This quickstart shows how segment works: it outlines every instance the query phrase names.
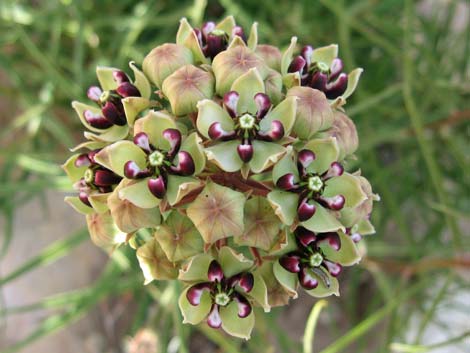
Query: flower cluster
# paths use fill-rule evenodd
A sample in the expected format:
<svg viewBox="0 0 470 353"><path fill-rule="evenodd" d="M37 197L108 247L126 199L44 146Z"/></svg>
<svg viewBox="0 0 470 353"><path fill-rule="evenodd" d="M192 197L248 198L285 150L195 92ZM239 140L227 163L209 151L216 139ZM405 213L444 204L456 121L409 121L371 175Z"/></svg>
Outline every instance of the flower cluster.
<svg viewBox="0 0 470 353"><path fill-rule="evenodd" d="M85 141L73 149L74 153L63 166L77 190L76 196L66 197L66 201L79 212L85 215L92 241L109 251L125 243L135 249L146 284L156 280L179 280L185 285L178 302L185 322L195 324L205 321L211 328L221 328L231 335L248 339L254 326L255 307L259 307L268 313L271 307L283 305L296 296L299 287L316 298L339 294L338 277L344 267L356 264L361 258L356 244L362 236L375 233L369 220L374 200L378 200L369 183L359 172L348 171L358 145L358 138L354 123L345 115L344 104L357 85L362 69L345 74L336 45L314 48L310 45L298 46L295 36L284 53L274 45L258 44L257 23L247 33L231 16L218 23L208 22L196 29L182 18L175 42L157 46L145 58L140 69L130 62L131 75L111 67L97 67L99 85L88 88L89 103L73 102L72 106L85 127Z"/></svg>

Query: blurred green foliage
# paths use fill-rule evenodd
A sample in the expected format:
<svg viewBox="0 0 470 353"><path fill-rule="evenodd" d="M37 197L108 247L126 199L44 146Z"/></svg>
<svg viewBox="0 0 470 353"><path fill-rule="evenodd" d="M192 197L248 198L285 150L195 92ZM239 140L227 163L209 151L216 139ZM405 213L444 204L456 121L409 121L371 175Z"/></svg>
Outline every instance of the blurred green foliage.
<svg viewBox="0 0 470 353"><path fill-rule="evenodd" d="M437 309L457 292L470 289L460 273L469 270L470 153L470 6L466 1L356 0L284 1L258 0L132 1L128 0L78 1L71 0L25 1L3 0L0 4L0 210L4 221L0 249L3 256L12 237L13 219L17 207L35 197L43 198L46 190L71 190L58 165L66 158L69 148L81 140L79 122L69 105L72 99L84 99L87 87L95 82L95 65L104 65L125 68L130 59L140 63L147 52L157 44L174 40L179 18L186 15L194 24L232 14L245 27L258 20L261 41L286 47L292 35L298 36L299 42L319 46L337 42L348 70L360 65L365 71L358 89L346 107L347 114L356 122L361 142L357 162L382 198L372 215L378 233L366 240L367 256L360 267L346 271L347 283L343 296L323 311L321 315L339 313L342 323L329 322L329 345L322 353L369 351L424 352L448 345L456 350L470 332L457 332L451 327L441 327L448 339L433 346L421 341L428 326L433 323ZM13 352L33 341L68 325L105 298L131 291L139 304L135 318L129 329L131 334L144 325L153 325L159 333L163 353L173 337L179 337L179 352L189 352L189 336L196 330L227 352L270 352L274 340L284 353L301 351L300 342L294 342L275 323L290 308L278 310L258 321L255 337L248 343L224 339L221 333L201 327L194 329L182 325L173 297L178 288L173 284L160 284L143 287L133 254L124 250L115 253L98 281L91 287L68 293L62 293L26 307L1 309L0 316L4 318L19 312L48 308L62 309L41 323L36 332L7 351ZM0 279L0 287L30 270L66 255L74 246L87 238L83 231L47 249L39 257L27 260L22 268ZM421 318L413 336L409 332L412 312ZM150 317L148 307L155 305L157 315ZM470 312L468 305L457 309Z"/></svg>

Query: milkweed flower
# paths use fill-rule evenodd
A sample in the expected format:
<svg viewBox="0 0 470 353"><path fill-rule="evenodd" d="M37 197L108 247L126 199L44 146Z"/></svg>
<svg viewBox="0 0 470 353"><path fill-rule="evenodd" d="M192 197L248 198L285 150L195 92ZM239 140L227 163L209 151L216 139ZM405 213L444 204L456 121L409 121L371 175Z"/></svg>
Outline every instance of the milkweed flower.
<svg viewBox="0 0 470 353"><path fill-rule="evenodd" d="M98 84L91 85L86 92L89 102L74 101L72 105L84 127L84 141L72 149L73 153L63 166L76 192L65 201L85 216L91 238L95 244L109 251L127 245L135 251L145 285L155 281L179 281L183 286L178 301L185 323L220 329L235 337L249 340L260 308L267 312L274 306L287 305L300 289L315 297L339 295L341 278L345 268L360 262L361 256L356 243L375 232L371 219L374 202L379 200L370 183L358 170L352 170L350 162L359 146L358 134L353 120L347 116L346 103L357 86L362 68L346 72L336 44L299 47L295 36L286 50L259 41L257 23L244 29L230 16L218 22L210 20L195 28L182 18L174 42L159 44L144 55L141 69L135 62L130 62L131 74L113 67L97 67Z"/></svg>

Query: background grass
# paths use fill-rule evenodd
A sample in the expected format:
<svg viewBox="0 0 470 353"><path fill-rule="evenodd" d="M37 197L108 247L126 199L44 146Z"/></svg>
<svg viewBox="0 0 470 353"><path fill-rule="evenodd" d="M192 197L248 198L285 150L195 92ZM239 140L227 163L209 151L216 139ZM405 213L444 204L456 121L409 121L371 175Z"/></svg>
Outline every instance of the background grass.
<svg viewBox="0 0 470 353"><path fill-rule="evenodd" d="M292 35L297 35L300 42L319 46L337 42L348 70L358 66L366 68L359 87L345 109L357 125L361 141L357 163L382 198L372 214L377 233L362 244L368 252L361 264L343 274L343 295L321 311L323 301L312 311L303 347L310 347L317 316L333 317L321 324L328 334L314 351L323 353L344 352L424 352L450 347L450 352L462 352L470 334L470 326L460 331L439 321L435 314L443 308L449 312L456 310L470 315L470 305L453 300L460 293L469 293L470 244L468 235L470 202L469 158L470 84L470 9L467 1L338 0L302 1L243 0L147 1L108 0L98 1L25 1L3 0L0 4L0 210L3 221L0 254L4 257L13 236L13 218L18 207L34 198L44 198L47 190L69 191L69 185L58 165L67 158L69 148L81 140L81 127L70 107L71 99L84 99L87 87L95 82L94 69L97 64L126 68L129 60L140 62L151 48L166 41L173 41L180 17L186 16L195 24L232 13L244 28L258 20L261 41L286 47ZM108 297L131 292L138 306L128 331L131 335L144 325L151 325L159 332L161 351L166 353L168 343L177 339L179 352L191 352L190 336L201 335L225 352L272 352L275 344L283 352L299 352L303 348L277 325L290 308L276 309L269 315L258 315L255 336L247 343L226 339L219 331L183 326L173 298L179 289L176 283L158 283L144 288L133 252L123 250L115 253L98 280L90 287L44 299L27 307L3 308L0 313L3 320L16 313L48 308L60 309L39 325L37 331L5 352L15 352L31 342L67 326ZM87 239L87 233L82 230L47 248L40 256L25 260L24 266L0 279L0 287L28 272L67 255L72 248ZM428 328L436 325L446 338L438 342L425 340Z"/></svg>

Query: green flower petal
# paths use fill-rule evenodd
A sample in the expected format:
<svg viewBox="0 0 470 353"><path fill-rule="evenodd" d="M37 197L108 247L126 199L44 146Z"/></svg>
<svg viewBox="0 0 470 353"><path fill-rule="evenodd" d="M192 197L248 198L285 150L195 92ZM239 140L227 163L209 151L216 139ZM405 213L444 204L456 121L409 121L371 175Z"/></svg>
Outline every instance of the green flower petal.
<svg viewBox="0 0 470 353"><path fill-rule="evenodd" d="M146 155L140 148L130 141L118 141L104 148L95 155L95 161L119 175L124 177L124 166L128 161L132 160L143 170L146 166Z"/></svg>
<svg viewBox="0 0 470 353"><path fill-rule="evenodd" d="M275 213L284 224L289 226L292 225L297 216L297 209L299 200L299 196L294 193L278 190L273 190L267 196L268 200L273 208Z"/></svg>
<svg viewBox="0 0 470 353"><path fill-rule="evenodd" d="M359 221L357 225L357 232L362 235L368 235L375 234L376 232L374 227L370 221L366 219L363 219Z"/></svg>
<svg viewBox="0 0 470 353"><path fill-rule="evenodd" d="M169 175L168 178L166 198L167 198L169 204L172 206L180 202L183 198L194 190L201 187L202 183L200 180L192 177L188 177L173 175Z"/></svg>
<svg viewBox="0 0 470 353"><path fill-rule="evenodd" d="M121 188L119 191L119 198L122 200L126 200L138 207L146 209L149 208L153 208L159 205L160 201L161 201L152 194L149 189L147 183L148 178L145 179L128 182L126 186Z"/></svg>
<svg viewBox="0 0 470 353"><path fill-rule="evenodd" d="M205 150L208 161L213 162L223 170L227 172L235 172L241 169L243 162L240 158L237 152L237 146L241 143L237 140L231 140L233 141L222 142L215 145L211 147L206 148Z"/></svg>
<svg viewBox="0 0 470 353"><path fill-rule="evenodd" d="M168 128L176 129L177 127L173 117L165 111L150 111L145 117L139 119L135 122L134 131L134 135L143 132L147 134L151 143L157 148L166 150L170 150L170 145L168 141L162 137L162 132Z"/></svg>
<svg viewBox="0 0 470 353"><path fill-rule="evenodd" d="M122 101L127 121L128 125L132 126L138 114L148 108L151 102L146 98L138 97L129 97L122 99Z"/></svg>
<svg viewBox="0 0 470 353"><path fill-rule="evenodd" d="M98 213L103 213L109 210L108 204L107 204L110 193L94 193L96 194L91 194L88 198L88 199L94 210Z"/></svg>
<svg viewBox="0 0 470 353"><path fill-rule="evenodd" d="M339 152L339 148L337 142L335 138L327 138L323 139L315 139L308 142L303 148L308 149L315 153L316 159L309 165L308 170L320 174L324 173L330 167L331 163L338 160Z"/></svg>
<svg viewBox="0 0 470 353"><path fill-rule="evenodd" d="M228 34L231 34L233 28L236 24L234 17L231 15L225 18L216 25L216 29L218 29L222 30Z"/></svg>
<svg viewBox="0 0 470 353"><path fill-rule="evenodd" d="M279 178L288 173L294 174L294 180L295 182L299 181L299 177L298 170L293 160L293 151L291 147L288 147L285 155L279 162L274 165L272 172L272 179L275 185Z"/></svg>
<svg viewBox="0 0 470 353"><path fill-rule="evenodd" d="M210 62L205 57L203 53L196 35L190 24L187 21L185 17L180 20L180 25L179 29L177 33L177 44L183 45L190 49L194 57L196 63L205 64Z"/></svg>
<svg viewBox="0 0 470 353"><path fill-rule="evenodd" d="M208 131L209 127L215 122L220 123L222 128L226 131L232 131L234 128L234 124L232 119L226 111L219 105L215 102L209 99L205 99L198 102L197 106L198 110L198 114L196 124L198 130L204 137L209 138Z"/></svg>
<svg viewBox="0 0 470 353"><path fill-rule="evenodd" d="M187 210L187 214L199 231L206 243L211 244L220 239L242 234L244 226L244 210L245 196L239 192L219 185L209 181L204 189L190 205Z"/></svg>
<svg viewBox="0 0 470 353"><path fill-rule="evenodd" d="M114 79L113 74L113 72L117 71L118 69L110 67L98 66L96 69L96 74L102 90L106 91L110 90L114 90L117 88L118 84Z"/></svg>
<svg viewBox="0 0 470 353"><path fill-rule="evenodd" d="M133 84L136 86L140 93L142 98L147 99L149 99L151 94L151 87L149 82L145 75L136 67L135 63L131 61L129 64L130 68L133 70L135 79L134 80Z"/></svg>
<svg viewBox="0 0 470 353"><path fill-rule="evenodd" d="M178 268L171 262L167 259L165 254L159 244L155 239L151 239L142 246L137 249L136 254L137 258L145 279L144 285L151 283L154 280L165 280L176 279L178 272Z"/></svg>
<svg viewBox="0 0 470 353"><path fill-rule="evenodd" d="M63 169L66 173L72 183L74 183L80 180L83 177L85 170L89 167L85 166L79 167L75 166L75 162L80 155L81 154L75 154L68 158L67 160L62 166Z"/></svg>
<svg viewBox="0 0 470 353"><path fill-rule="evenodd" d="M356 88L363 70L362 68L357 68L349 73L348 76L348 83L347 88L343 95L342 95L344 99L346 99L350 96L352 95Z"/></svg>
<svg viewBox="0 0 470 353"><path fill-rule="evenodd" d="M67 203L78 212L85 215L91 214L95 212L96 211L92 208L86 205L77 197L68 196L63 199Z"/></svg>
<svg viewBox="0 0 470 353"><path fill-rule="evenodd" d="M98 213L88 214L86 217L87 224L91 239L94 244L107 250L110 251L118 245L124 243L127 237L126 234L119 230L114 222L109 211L104 213Z"/></svg>
<svg viewBox="0 0 470 353"><path fill-rule="evenodd" d="M270 167L282 158L286 151L286 148L279 144L270 142L254 140L252 143L254 152L252 160L249 162L250 168L254 173L260 173Z"/></svg>
<svg viewBox="0 0 470 353"><path fill-rule="evenodd" d="M100 142L104 142L108 143L113 142L124 139L128 136L129 130L128 126L119 126L115 125L103 131L103 133L97 134L86 131L84 133L85 138L93 141Z"/></svg>
<svg viewBox="0 0 470 353"><path fill-rule="evenodd" d="M354 208L367 199L367 196L362 189L359 179L353 175L348 173L344 173L343 175L329 179L326 183L325 189L323 195L327 197L331 197L337 195L343 195L345 198L345 207L349 207Z"/></svg>
<svg viewBox="0 0 470 353"><path fill-rule="evenodd" d="M273 267L273 272L278 282L291 294L294 299L298 297L297 288L298 282L297 275L293 273L286 271L279 263L279 261L275 261Z"/></svg>
<svg viewBox="0 0 470 353"><path fill-rule="evenodd" d="M254 51L256 48L258 41L258 23L256 22L255 21L252 25L250 32L250 34L247 41L247 45L250 49Z"/></svg>
<svg viewBox="0 0 470 353"><path fill-rule="evenodd" d="M263 197L255 196L245 202L245 228L242 235L235 237L235 242L240 245L255 247L266 251L270 250L278 240L280 233L280 223L269 202Z"/></svg>
<svg viewBox="0 0 470 353"><path fill-rule="evenodd" d="M231 87L231 91L235 91L239 93L239 98L237 106L237 110L238 114L248 112L252 114L256 114L257 110L256 104L254 100L254 96L258 93L265 93L265 89L263 79L256 68L251 68L249 70L234 81Z"/></svg>
<svg viewBox="0 0 470 353"><path fill-rule="evenodd" d="M107 145L105 142L93 141L85 141L74 147L70 149L71 152L75 152L79 150L84 148L90 150L100 149Z"/></svg>
<svg viewBox="0 0 470 353"><path fill-rule="evenodd" d="M187 299L186 294L190 287L187 287L181 294L178 301L179 307L183 316L183 323L188 323L194 325L198 324L206 318L210 311L212 304L212 302L209 291L204 291L201 297L200 305L195 306L189 303Z"/></svg>
<svg viewBox="0 0 470 353"><path fill-rule="evenodd" d="M340 230L338 229L344 230L344 227L334 215L334 213L326 209L318 203L314 202L316 209L315 214L311 218L306 221L301 223L301 225L310 230L314 232L322 233L323 232L330 232Z"/></svg>
<svg viewBox="0 0 470 353"><path fill-rule="evenodd" d="M292 60L297 43L297 36L296 38L295 36L291 38L291 42L289 46L285 52L283 53L281 61L281 73L283 76L287 74L289 66Z"/></svg>
<svg viewBox="0 0 470 353"><path fill-rule="evenodd" d="M175 211L173 211L165 221L155 232L155 237L160 244L168 259L174 262L181 261L199 253L203 252L204 243L201 236L189 218Z"/></svg>
<svg viewBox="0 0 470 353"><path fill-rule="evenodd" d="M280 284L274 274L273 265L278 261L270 262L265 261L257 271L261 274L264 280L267 289L269 305L272 307L283 306L287 305L291 297L293 297L297 295L296 291L292 292L288 291L284 286Z"/></svg>
<svg viewBox="0 0 470 353"><path fill-rule="evenodd" d="M183 142L181 148L182 151L187 151L192 156L195 166L195 171L194 176L199 174L205 169L206 158L202 144L202 140L201 139L196 132L194 132L186 138Z"/></svg>
<svg viewBox="0 0 470 353"><path fill-rule="evenodd" d="M208 272L209 266L213 258L210 254L206 253L205 254L197 255L193 257L180 269L178 279L185 282L203 282L208 280Z"/></svg>
<svg viewBox="0 0 470 353"><path fill-rule="evenodd" d="M321 244L320 246L326 258L331 261L339 263L344 266L351 266L358 263L361 259L359 252L356 245L351 237L342 232L337 232L340 238L341 246L339 250L337 251L327 244Z"/></svg>
<svg viewBox="0 0 470 353"><path fill-rule="evenodd" d="M232 301L229 305L219 308L219 312L222 322L222 328L229 334L236 337L242 338L246 340L250 339L251 333L253 329L255 321L254 312L252 311L248 316L244 318L240 318L238 315L238 306L236 302Z"/></svg>
<svg viewBox="0 0 470 353"><path fill-rule="evenodd" d="M218 260L224 272L224 276L228 278L234 275L242 272L247 271L253 266L253 261L247 258L241 253L236 253L234 250L227 246L223 246L219 251Z"/></svg>
<svg viewBox="0 0 470 353"><path fill-rule="evenodd" d="M289 73L283 76L282 83L283 81L284 86L288 89L302 85L301 84L301 78L299 72L292 72L294 73Z"/></svg>
<svg viewBox="0 0 470 353"><path fill-rule="evenodd" d="M294 125L296 116L297 103L298 97L292 96L285 99L270 112L268 113L266 117L261 120L260 125L261 130L265 131L269 130L272 121L276 120L280 121L283 125L284 129L284 136L288 136L290 134L291 130Z"/></svg>
<svg viewBox="0 0 470 353"><path fill-rule="evenodd" d="M334 59L337 58L338 54L338 45L336 44L331 44L331 45L314 49L314 50L311 57L311 62L313 63L318 62L322 62L326 64L330 67Z"/></svg>
<svg viewBox="0 0 470 353"><path fill-rule="evenodd" d="M319 298L327 297L332 295L339 296L339 284L337 279L329 274L330 273L325 273L325 275L329 277L328 278L330 283L329 287L327 287L320 277L312 273L312 276L316 277L318 281L318 285L315 289L309 290L305 290L307 291L305 292L314 297Z"/></svg>
<svg viewBox="0 0 470 353"><path fill-rule="evenodd" d="M259 305L263 308L265 312L270 312L271 308L268 302L267 287L264 280L261 275L257 274L258 273L253 273L254 280L254 284L252 290L246 295L251 298ZM239 291L243 294L243 289Z"/></svg>

